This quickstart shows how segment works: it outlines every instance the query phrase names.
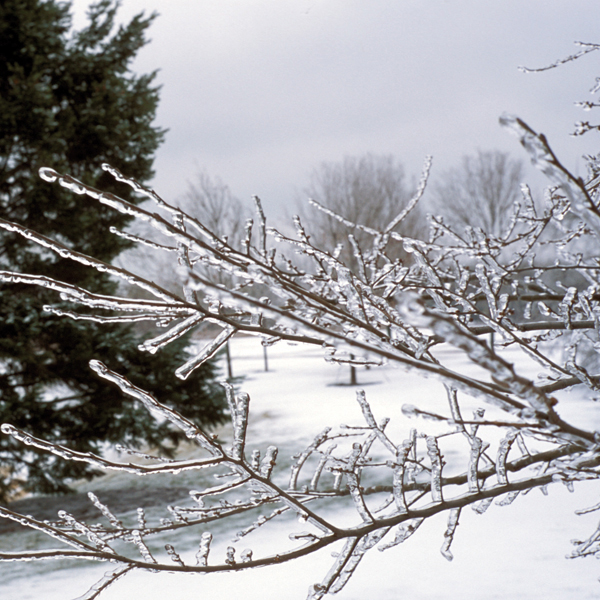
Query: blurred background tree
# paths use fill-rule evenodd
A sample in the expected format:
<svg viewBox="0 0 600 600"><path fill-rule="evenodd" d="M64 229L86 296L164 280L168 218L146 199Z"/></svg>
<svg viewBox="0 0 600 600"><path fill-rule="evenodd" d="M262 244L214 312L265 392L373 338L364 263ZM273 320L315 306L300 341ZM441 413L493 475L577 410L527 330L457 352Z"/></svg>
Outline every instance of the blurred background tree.
<svg viewBox="0 0 600 600"><path fill-rule="evenodd" d="M184 195L176 199L174 203L177 207L196 219L211 232L236 249L240 249L247 220L251 218L251 213L247 206L231 192L230 187L218 177L209 175L207 171L199 169L193 181L188 182L188 189ZM173 262L170 252L150 249L146 246L136 245L120 255L116 262L120 266L132 265L136 273L157 283L166 289L176 292L182 288L183 280L179 273L172 268ZM169 248L173 248L172 240L158 232L148 223L136 221L127 229L131 234L150 240ZM232 276L225 272L215 272L214 269L202 268L202 272L213 281L229 286L234 285ZM158 209L152 205L152 213ZM163 216L168 217L167 213L163 210ZM139 293L136 288L135 295Z"/></svg>
<svg viewBox="0 0 600 600"><path fill-rule="evenodd" d="M352 235L364 250L372 237L355 226L351 227L313 207L307 206L305 198L310 198L337 214L342 215L350 222L381 231L406 207L414 192L414 186L407 182L403 166L391 155L366 154L358 157L347 156L340 162L323 162L311 172L308 186L304 188L299 204L299 212L306 230L310 232L312 242L315 246L333 252L338 245L343 245L339 259L356 272L356 259L348 235ZM425 229L418 204L393 231L417 238ZM390 258L406 260L408 256L399 247Z"/></svg>
<svg viewBox="0 0 600 600"><path fill-rule="evenodd" d="M89 211L85 199L39 180L39 167L49 166L135 203L139 201L127 186L120 185L100 169L104 161L142 182L150 180L154 153L165 133L153 124L160 94L153 82L155 74L134 75L128 66L146 42L145 33L156 15L137 15L127 24L115 28L116 0L102 0L90 6L87 26L79 32L71 32L70 4L51 0L4 0L0 5L0 217L24 225L82 252L109 262L130 245L127 240L106 235L109 226L124 227L129 218L101 206ZM81 451L100 451L105 444L118 441L133 445L147 444L168 453L183 438L164 424L157 424L142 411L96 378L87 365L90 358L98 358L136 382L152 380L155 395L188 416L207 424L218 423L223 417L223 392L215 381L215 364L208 364L183 383L172 372L186 359L186 339L153 355L139 353L140 334L126 324L99 328L93 322L65 320L43 312L42 307L57 298L33 286L0 287L0 422L8 421L56 443L65 443ZM17 491L64 492L73 478L94 476L84 463L68 463L17 445L5 436L0 439L0 498L6 498ZM74 263L32 247L25 239L5 232L0 235L0 268L42 274L107 295L116 292L115 282Z"/></svg>
<svg viewBox="0 0 600 600"><path fill-rule="evenodd" d="M432 205L435 212L442 215L447 223L459 230L468 226L481 228L489 235L502 236L512 217L514 202L521 199L520 185L524 176L524 169L522 160L512 159L508 153L493 151L480 151L474 156L463 156L460 166L452 168L440 175L432 189Z"/></svg>

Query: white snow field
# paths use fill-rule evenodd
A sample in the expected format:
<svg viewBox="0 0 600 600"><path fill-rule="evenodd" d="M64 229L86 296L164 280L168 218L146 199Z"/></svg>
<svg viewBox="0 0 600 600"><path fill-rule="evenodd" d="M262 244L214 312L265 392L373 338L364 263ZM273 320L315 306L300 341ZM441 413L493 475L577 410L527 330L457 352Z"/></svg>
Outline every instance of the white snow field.
<svg viewBox="0 0 600 600"><path fill-rule="evenodd" d="M503 508L494 504L482 515L465 508L452 546L453 562L448 562L440 553L447 515L428 519L409 540L382 553L375 549L367 553L354 576L338 595L338 600L451 600L484 600L518 598L522 600L584 600L600 597L600 563L592 558L567 560L573 538L585 539L597 528L598 512L577 516L573 511L597 504L600 488L597 482L575 483L575 494L559 483L551 486L546 497L538 489L518 497L512 505ZM349 379L348 367L326 363L319 348L278 344L268 349L269 371L264 373L262 348L258 339L243 338L232 341L233 374L247 376L240 388L251 394L250 448L278 444L282 460L305 445L327 425L362 425L362 414L355 400L356 388L340 385ZM321 581L333 562L330 548L293 562L235 574L187 575L133 573L118 581L101 596L101 600L298 600L305 598L310 584ZM415 425L421 431L432 431L438 424L406 418L399 409L405 402L445 412L445 394L440 383L411 376L389 366L358 371L358 382L364 387L376 418L391 417L387 431L398 444ZM48 561L41 563L0 563L0 600L72 600L84 594L112 565ZM249 534L238 548L252 546L255 556L276 551L274 541L280 542L291 532L307 528L290 517L267 529ZM115 474L81 486L81 490L93 490L101 497L102 489L122 489L125 496L131 487L145 486L151 495L153 480ZM568 399L570 418L587 427L600 428L600 420L590 404L584 405L574 392ZM249 523L241 518L228 530L213 525L213 555L221 557L236 531ZM0 534L0 551L35 546L41 537L27 533ZM197 541L187 534L174 541L184 560L194 554ZM472 373L473 367L460 354L447 355L456 367ZM357 517L348 508L332 509L332 518L344 520ZM518 372L528 374L527 365L517 362ZM226 429L219 435L225 440Z"/></svg>

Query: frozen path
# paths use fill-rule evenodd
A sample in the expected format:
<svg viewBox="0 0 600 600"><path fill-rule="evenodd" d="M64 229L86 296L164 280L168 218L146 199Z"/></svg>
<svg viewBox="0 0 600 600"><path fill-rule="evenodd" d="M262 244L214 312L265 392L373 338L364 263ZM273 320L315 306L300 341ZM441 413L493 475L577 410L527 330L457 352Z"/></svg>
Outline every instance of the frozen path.
<svg viewBox="0 0 600 600"><path fill-rule="evenodd" d="M516 598L523 600L585 600L600 597L600 567L594 559L565 560L573 537L587 537L597 525L598 514L576 516L573 510L598 503L598 483L577 484L573 495L564 486L552 485L546 498L536 489L504 509L493 504L483 516L464 509L453 546L454 562L448 563L439 552L446 526L445 515L427 521L408 542L384 552L370 551L345 589L336 596L341 600L393 600L404 598L411 600L478 600ZM298 449L326 426L339 424L340 414L347 424L362 424L361 412L354 400L355 388L336 384L348 381L348 368L324 363L319 349L282 345L268 349L269 372L264 373L262 350L257 339L235 340L232 350L234 375L247 375L241 387L251 394L250 448L273 443L280 445L281 455ZM305 598L308 585L321 580L332 562L329 549L296 562L237 574L200 576L134 573L121 580L101 596L101 600L197 600L299 600ZM5 600L72 600L85 592L110 565L75 566L47 561L43 564L0 564L0 599ZM402 439L412 425L428 431L433 424L406 420L399 411L402 404L431 400L430 409L445 398L438 383L410 376L388 367L358 372L358 379L366 391L377 418L392 417L388 430L393 438ZM148 486L142 477L125 483L119 475L87 485L92 489ZM24 541L34 545L36 536L0 535L0 548L13 549ZM214 528L215 540L224 549L232 535ZM269 538L246 541L260 554L262 544L268 549ZM271 535L287 534L287 521L273 528ZM471 369L459 356L455 362ZM580 413L581 420L589 420L590 414ZM577 401L573 401L573 412L577 415ZM292 530L302 527L292 523Z"/></svg>

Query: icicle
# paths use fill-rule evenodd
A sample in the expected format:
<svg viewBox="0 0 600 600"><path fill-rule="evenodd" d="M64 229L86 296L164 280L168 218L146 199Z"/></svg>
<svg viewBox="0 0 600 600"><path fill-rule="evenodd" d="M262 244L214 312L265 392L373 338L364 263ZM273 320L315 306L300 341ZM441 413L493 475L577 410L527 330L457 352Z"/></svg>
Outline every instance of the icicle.
<svg viewBox="0 0 600 600"><path fill-rule="evenodd" d="M453 555L450 549L450 547L454 539L455 532L459 522L459 517L461 512L461 508L457 508L449 510L448 523L447 528L444 534L444 542L440 551L443 556L449 561L453 561Z"/></svg>
<svg viewBox="0 0 600 600"><path fill-rule="evenodd" d="M235 555L235 548L231 546L228 546L226 552L225 564L232 566L236 564Z"/></svg>
<svg viewBox="0 0 600 600"><path fill-rule="evenodd" d="M250 396L246 393L240 393L235 396L235 411L232 417L232 422L234 430L234 437L232 451L232 457L237 460L242 459L244 455L244 450L246 439L246 433L248 421L248 415Z"/></svg>
<svg viewBox="0 0 600 600"><path fill-rule="evenodd" d="M138 525L140 530L143 531L146 529L146 519L145 512L143 508L137 508L137 517Z"/></svg>
<svg viewBox="0 0 600 600"><path fill-rule="evenodd" d="M180 566L185 566L185 565L180 556L175 550L173 546L170 544L166 544L165 549L173 562L174 562Z"/></svg>
<svg viewBox="0 0 600 600"><path fill-rule="evenodd" d="M517 497L519 495L520 491L512 491L507 494L503 499L498 499L500 500L496 501L496 505L501 506L507 506L511 504L512 504Z"/></svg>
<svg viewBox="0 0 600 600"><path fill-rule="evenodd" d="M500 442L497 455L496 466L496 474L499 485L504 485L508 484L506 469L506 462L508 454L518 434L518 430L513 430L508 433Z"/></svg>
<svg viewBox="0 0 600 600"><path fill-rule="evenodd" d="M402 543L412 536L424 521L424 517L423 518L415 519L403 525L400 525L394 539L386 544L377 547L379 551L384 551L401 543Z"/></svg>
<svg viewBox="0 0 600 600"><path fill-rule="evenodd" d="M202 534L198 552L196 554L196 566L207 566L207 561L210 550L210 546L212 541L212 534L208 532L201 533Z"/></svg>
<svg viewBox="0 0 600 600"><path fill-rule="evenodd" d="M260 466L260 451L259 449L255 449L252 453L251 464L252 469L256 472L259 472Z"/></svg>
<svg viewBox="0 0 600 600"><path fill-rule="evenodd" d="M468 488L470 493L475 493L479 491L478 463L482 452L483 444L482 440L475 436L469 438L471 446L471 450L469 458L468 473Z"/></svg>
<svg viewBox="0 0 600 600"><path fill-rule="evenodd" d="M374 521L373 517L367 507L359 484L359 477L355 470L358 461L362 452L362 446L358 443L354 443L349 457L343 470L346 476L347 483L355 508L365 523L369 523Z"/></svg>
<svg viewBox="0 0 600 600"><path fill-rule="evenodd" d="M427 452L431 462L431 493L433 502L443 502L442 491L441 475L443 463L436 437L430 436L426 437Z"/></svg>
<svg viewBox="0 0 600 600"><path fill-rule="evenodd" d="M269 446L266 452L264 457L261 462L260 469L260 474L263 478L270 479L272 471L276 463L276 459L278 452L278 448L275 446Z"/></svg>
<svg viewBox="0 0 600 600"><path fill-rule="evenodd" d="M404 493L404 483L406 467L406 461L413 445L411 440L404 440L402 444L397 447L395 463L393 465L393 496L397 508L400 513L406 513L408 509Z"/></svg>
<svg viewBox="0 0 600 600"><path fill-rule="evenodd" d="M241 552L240 557L240 559L242 563L246 563L251 562L253 554L253 551L250 549L245 549Z"/></svg>
<svg viewBox="0 0 600 600"><path fill-rule="evenodd" d="M494 498L490 497L481 501L480 503L472 505L471 507L473 511L477 514L481 515L485 513L491 504Z"/></svg>
<svg viewBox="0 0 600 600"><path fill-rule="evenodd" d="M259 250L262 257L266 259L266 218L262 206L261 201L259 197L255 195L253 198L255 205L256 210L259 220Z"/></svg>
<svg viewBox="0 0 600 600"><path fill-rule="evenodd" d="M176 376L184 380L197 368L199 367L216 354L236 332L236 328L232 326L226 326L220 334L211 342L203 347L198 354L175 371Z"/></svg>

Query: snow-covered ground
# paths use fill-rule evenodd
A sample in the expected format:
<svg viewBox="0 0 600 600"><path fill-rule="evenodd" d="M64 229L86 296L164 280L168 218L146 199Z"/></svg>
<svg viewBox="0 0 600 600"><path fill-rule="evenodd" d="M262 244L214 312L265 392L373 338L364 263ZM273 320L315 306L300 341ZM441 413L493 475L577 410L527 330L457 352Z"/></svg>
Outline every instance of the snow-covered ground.
<svg viewBox="0 0 600 600"><path fill-rule="evenodd" d="M430 519L407 542L384 552L369 551L353 578L337 597L341 600L387 599L434 600L460 599L582 600L600 597L600 565L593 559L566 560L571 538L587 538L597 525L598 513L576 516L573 510L597 504L600 487L594 482L576 484L574 495L561 485L551 486L546 497L538 489L520 497L509 507L491 506L483 516L464 509L452 549L455 559L448 563L439 552L446 526L446 515ZM246 375L241 387L252 395L249 446L265 448L269 444L279 445L281 458L301 449L327 425L362 424L362 414L354 398L356 389L343 385L349 378L348 368L325 363L320 349L280 344L268 349L269 371L264 373L262 349L258 340L247 338L233 341L232 351L234 375ZM310 584L320 581L332 564L331 548L291 563L241 573L206 576L134 573L117 582L102 596L102 600L160 599L193 600L261 600L304 599ZM0 563L0 599L5 600L70 600L83 594L111 566L102 564L82 565L51 561L43 563ZM446 402L442 386L437 381L420 379L388 366L357 372L377 419L388 415L392 419L387 431L394 440L401 441L413 425L426 432L437 426L433 423L408 421L399 410L404 403L419 404L426 402L429 409L442 410ZM252 533L245 542L259 555L277 537L304 528L285 519L254 539ZM120 473L88 484L85 489L122 489L125 494L134 487L154 485L148 478L124 479ZM600 427L600 418L574 396L568 400L570 416L588 427ZM35 545L40 536L22 533L0 534L0 550ZM236 529L227 531L214 528L214 553L221 557ZM184 538L178 540L184 559L193 553L195 541ZM446 354L456 367L472 371L472 367L459 355ZM193 485L193 481L180 477L176 485ZM519 363L520 372L526 373L527 366ZM335 518L346 519L343 509ZM242 527L248 523L240 521L234 527Z"/></svg>

